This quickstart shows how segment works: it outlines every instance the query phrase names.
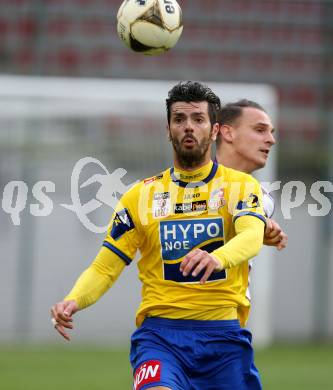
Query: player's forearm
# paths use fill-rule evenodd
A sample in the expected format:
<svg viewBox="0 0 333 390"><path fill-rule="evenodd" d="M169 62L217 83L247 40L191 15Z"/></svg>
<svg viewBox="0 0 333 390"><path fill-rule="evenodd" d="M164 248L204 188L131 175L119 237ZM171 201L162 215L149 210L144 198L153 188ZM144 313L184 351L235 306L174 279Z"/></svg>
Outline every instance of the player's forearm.
<svg viewBox="0 0 333 390"><path fill-rule="evenodd" d="M211 253L216 258L221 262L222 269L230 268L238 265L250 259L258 254L263 244L264 224L261 220L251 216L244 216L237 219L235 223L236 236L230 240L227 244Z"/></svg>
<svg viewBox="0 0 333 390"><path fill-rule="evenodd" d="M84 271L76 282L72 290L65 298L66 301L71 300L75 300L77 303L80 309L82 309L93 304L111 287L125 267L125 263L115 254L108 249L103 247L98 254L89 268Z"/></svg>

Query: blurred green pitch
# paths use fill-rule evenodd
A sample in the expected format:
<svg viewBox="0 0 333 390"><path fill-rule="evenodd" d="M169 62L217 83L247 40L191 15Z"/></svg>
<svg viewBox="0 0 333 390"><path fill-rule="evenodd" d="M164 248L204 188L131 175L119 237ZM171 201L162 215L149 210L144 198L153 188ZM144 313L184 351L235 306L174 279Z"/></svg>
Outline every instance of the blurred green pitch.
<svg viewBox="0 0 333 390"><path fill-rule="evenodd" d="M99 347L68 345L62 347L56 346L26 347L0 346L0 390L57 390L64 388L75 390L131 390L131 380L130 367L128 361L128 353L126 349L118 350L108 349ZM333 345L284 345L256 351L256 363L262 375L264 390L327 390L333 388Z"/></svg>

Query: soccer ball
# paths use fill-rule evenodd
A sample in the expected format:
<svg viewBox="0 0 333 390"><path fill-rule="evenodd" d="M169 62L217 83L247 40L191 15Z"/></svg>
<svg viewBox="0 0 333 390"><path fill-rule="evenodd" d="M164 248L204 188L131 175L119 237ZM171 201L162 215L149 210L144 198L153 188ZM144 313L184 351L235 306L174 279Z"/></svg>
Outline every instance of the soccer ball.
<svg viewBox="0 0 333 390"><path fill-rule="evenodd" d="M148 55L158 55L164 53L175 45L179 38L183 30L182 19L182 11L176 0L125 0L120 7L117 16L117 31L120 38L128 47L134 51Z"/></svg>

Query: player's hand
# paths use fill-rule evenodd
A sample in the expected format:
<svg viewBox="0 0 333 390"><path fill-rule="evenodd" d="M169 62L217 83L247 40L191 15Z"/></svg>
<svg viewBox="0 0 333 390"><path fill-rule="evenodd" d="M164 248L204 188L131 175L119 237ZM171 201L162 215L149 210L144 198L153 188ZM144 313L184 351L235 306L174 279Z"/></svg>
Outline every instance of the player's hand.
<svg viewBox="0 0 333 390"><path fill-rule="evenodd" d="M213 272L219 272L222 268L221 263L213 256L207 252L200 249L195 249L186 255L182 261L180 265L180 270L185 278L187 276L191 273L192 276L195 277L203 270L205 270L204 274L200 280L200 284L204 284L208 279Z"/></svg>
<svg viewBox="0 0 333 390"><path fill-rule="evenodd" d="M63 301L56 304L51 308L51 319L54 323L54 327L62 337L63 337L70 342L70 336L66 333L65 328L69 329L73 329L73 323L72 325L73 320L72 315L79 310L77 303L73 299L68 301Z"/></svg>
<svg viewBox="0 0 333 390"><path fill-rule="evenodd" d="M281 228L278 224L278 223L271 219L267 219L266 229L265 230L263 243L266 245L270 246L274 246L279 250L286 248L288 240L288 236L287 235Z"/></svg>

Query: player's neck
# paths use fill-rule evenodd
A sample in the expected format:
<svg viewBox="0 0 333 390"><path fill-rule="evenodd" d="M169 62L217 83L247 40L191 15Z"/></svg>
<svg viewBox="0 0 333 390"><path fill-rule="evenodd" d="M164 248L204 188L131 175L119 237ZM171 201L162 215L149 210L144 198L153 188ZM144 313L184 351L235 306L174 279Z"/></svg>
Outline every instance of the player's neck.
<svg viewBox="0 0 333 390"><path fill-rule="evenodd" d="M225 150L222 152L221 150L216 152L216 159L218 163L228 168L230 168L241 171L242 172L250 174L254 171L249 165L247 161L244 161L244 159L234 153L230 153L229 151Z"/></svg>
<svg viewBox="0 0 333 390"><path fill-rule="evenodd" d="M206 164L195 167L191 169L185 169L181 167L174 165L174 174L179 180L186 181L200 181L206 178L211 172L213 164L213 160L209 160Z"/></svg>
<svg viewBox="0 0 333 390"><path fill-rule="evenodd" d="M211 152L209 149L209 153L206 153L206 154L201 162L196 162L193 160L187 161L189 162L182 161L182 159L178 158L177 154L174 151L174 167L175 169L184 171L189 172L193 172L199 170L204 167L208 164L212 162L211 157Z"/></svg>

